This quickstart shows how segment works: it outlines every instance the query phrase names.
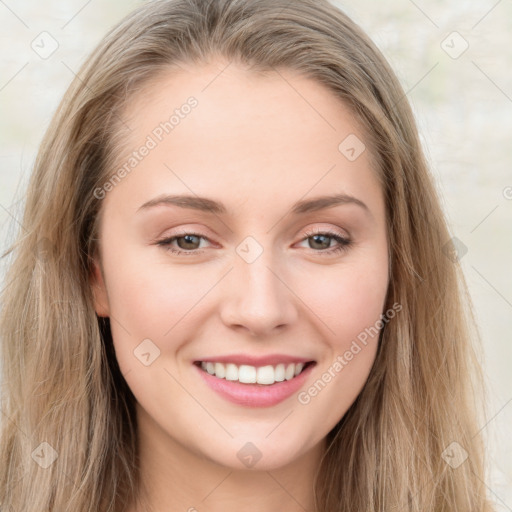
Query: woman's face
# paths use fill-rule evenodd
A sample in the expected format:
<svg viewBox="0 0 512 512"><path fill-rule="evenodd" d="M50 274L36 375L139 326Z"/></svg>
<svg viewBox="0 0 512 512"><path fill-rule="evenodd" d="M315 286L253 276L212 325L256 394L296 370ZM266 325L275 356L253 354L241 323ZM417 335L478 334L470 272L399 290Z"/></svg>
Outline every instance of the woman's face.
<svg viewBox="0 0 512 512"><path fill-rule="evenodd" d="M125 149L120 151L116 176L94 192L101 202L100 243L101 274L96 266L94 291L97 314L110 317L116 356L125 379L136 397L140 439L159 453L175 450L233 468L277 469L315 450L359 395L375 358L378 339L374 328L383 314L388 283L388 263L384 199L364 145L364 137L348 109L328 90L315 81L285 70L260 76L234 64L219 61L203 67L191 67L159 77L132 101L122 120L130 129Z"/></svg>

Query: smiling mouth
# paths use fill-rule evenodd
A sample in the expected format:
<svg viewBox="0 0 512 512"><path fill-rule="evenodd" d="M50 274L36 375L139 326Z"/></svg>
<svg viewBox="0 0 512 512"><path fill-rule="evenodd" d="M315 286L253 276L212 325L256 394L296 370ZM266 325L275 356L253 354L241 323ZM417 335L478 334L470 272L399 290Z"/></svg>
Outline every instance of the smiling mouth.
<svg viewBox="0 0 512 512"><path fill-rule="evenodd" d="M237 382L244 384L259 384L268 386L277 383L285 381L290 381L299 375L307 368L315 363L313 360L305 363L283 363L275 365L268 365L259 367L248 365L238 365L231 363L210 362L198 361L194 363L205 372L220 379Z"/></svg>

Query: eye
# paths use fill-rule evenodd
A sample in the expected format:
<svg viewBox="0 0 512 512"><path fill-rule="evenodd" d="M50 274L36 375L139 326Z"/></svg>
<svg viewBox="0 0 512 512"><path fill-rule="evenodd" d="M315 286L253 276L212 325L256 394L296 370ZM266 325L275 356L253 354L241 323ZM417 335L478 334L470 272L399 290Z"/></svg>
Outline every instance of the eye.
<svg viewBox="0 0 512 512"><path fill-rule="evenodd" d="M171 237L169 237L158 241L157 245L161 246L173 253L178 254L197 254L203 252L199 249L201 245L201 240L207 240L207 238L197 233L182 233ZM175 241L177 245L177 249L174 243Z"/></svg>
<svg viewBox="0 0 512 512"><path fill-rule="evenodd" d="M336 232L321 230L313 230L315 231L305 233L306 237L301 241L303 242L308 241L309 248L313 249L317 252L330 255L330 254L337 253L348 250L349 245L353 242L349 239ZM332 246L333 239L337 245Z"/></svg>
<svg viewBox="0 0 512 512"><path fill-rule="evenodd" d="M306 233L302 242L308 241L309 248L323 255L330 255L346 251L353 242L339 233L326 230L314 230ZM165 238L156 242L156 244L175 254L186 255L196 255L202 253L201 241L209 239L199 234L191 232L184 232L173 236ZM335 244L333 247L333 240Z"/></svg>

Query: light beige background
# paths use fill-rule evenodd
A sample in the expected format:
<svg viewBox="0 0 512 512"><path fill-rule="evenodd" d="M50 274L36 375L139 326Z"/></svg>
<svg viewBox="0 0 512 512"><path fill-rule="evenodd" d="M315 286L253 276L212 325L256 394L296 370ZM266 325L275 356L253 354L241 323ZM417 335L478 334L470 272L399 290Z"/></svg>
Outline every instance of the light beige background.
<svg viewBox="0 0 512 512"><path fill-rule="evenodd" d="M500 510L512 511L512 421L512 337L510 333L512 313L512 149L512 2L508 0L460 0L448 3L440 0L389 0L385 2L366 0L338 0L338 4L367 31L394 67L414 107L421 133L454 235L468 248L461 260L468 280L484 342L486 371L490 388L489 423L481 426L489 445L490 469L489 492ZM108 29L140 2L135 1L77 0L18 1L0 0L0 217L0 250L5 249L21 217L23 194L40 140L59 101L81 63ZM44 55L53 45L59 45L51 55Z"/></svg>

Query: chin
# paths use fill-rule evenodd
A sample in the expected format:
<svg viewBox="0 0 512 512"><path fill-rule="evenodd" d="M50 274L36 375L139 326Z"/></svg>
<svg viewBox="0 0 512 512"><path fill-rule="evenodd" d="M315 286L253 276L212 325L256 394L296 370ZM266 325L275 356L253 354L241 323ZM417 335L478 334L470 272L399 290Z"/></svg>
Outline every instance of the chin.
<svg viewBox="0 0 512 512"><path fill-rule="evenodd" d="M287 466L308 455L318 444L311 443L302 437L290 436L288 432L276 434L274 439L266 433L264 434L243 436L232 439L227 443L216 443L216 450L212 451L210 446L207 452L202 453L216 464L235 470L266 471L273 471Z"/></svg>

